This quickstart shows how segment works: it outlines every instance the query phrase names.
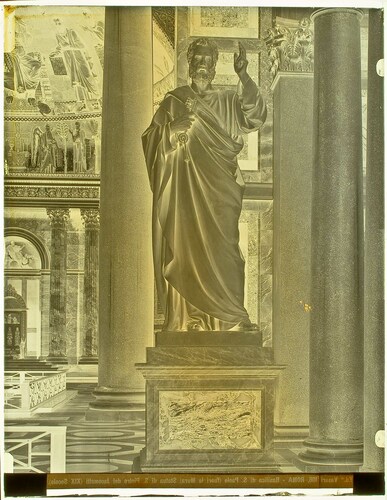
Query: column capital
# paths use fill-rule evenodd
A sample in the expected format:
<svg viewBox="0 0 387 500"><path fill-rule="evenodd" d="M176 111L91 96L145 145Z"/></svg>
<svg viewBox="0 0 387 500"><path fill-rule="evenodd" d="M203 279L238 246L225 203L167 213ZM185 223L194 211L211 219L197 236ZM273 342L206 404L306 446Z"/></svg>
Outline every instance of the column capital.
<svg viewBox="0 0 387 500"><path fill-rule="evenodd" d="M86 230L87 229L99 229L100 225L100 214L99 209L81 209L81 216Z"/></svg>
<svg viewBox="0 0 387 500"><path fill-rule="evenodd" d="M70 210L68 209L47 209L47 214L50 219L50 220L52 227L57 228L64 228L70 217Z"/></svg>
<svg viewBox="0 0 387 500"><path fill-rule="evenodd" d="M349 13L357 15L359 19L360 20L363 16L364 15L363 10L355 8L336 7L333 7L329 8L322 8L315 10L311 15L311 19L313 23L318 17L329 14L336 14Z"/></svg>
<svg viewBox="0 0 387 500"><path fill-rule="evenodd" d="M300 73L300 72L313 73L313 67L314 35L311 23L311 19L309 17L301 19L298 23L292 20L281 20L281 22L275 22L275 25L266 32L265 41L268 53L270 64L270 73L274 81L276 76L279 72Z"/></svg>

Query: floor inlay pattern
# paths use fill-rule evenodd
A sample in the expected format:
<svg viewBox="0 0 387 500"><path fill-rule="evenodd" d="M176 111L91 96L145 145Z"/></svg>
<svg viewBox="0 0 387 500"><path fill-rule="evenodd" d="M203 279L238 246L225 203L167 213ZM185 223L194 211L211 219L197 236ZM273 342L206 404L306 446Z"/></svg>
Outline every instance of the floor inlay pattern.
<svg viewBox="0 0 387 500"><path fill-rule="evenodd" d="M100 422L86 421L85 414L94 398L92 394L93 387L84 387L80 386L75 397L66 402L63 406L53 410L50 414L36 413L33 418L21 419L12 418L6 421L6 426L66 426L66 472L74 472L83 473L98 472L131 473L133 461L138 456L141 450L145 445L145 422L138 419L132 422ZM291 443L288 448L276 449L274 453L275 459L281 472L300 472L306 468L298 458L298 453L301 448L299 443ZM43 472L50 472L49 459L48 455L36 455L33 460L33 466ZM44 454L49 451L49 438L48 436L33 445L33 452ZM13 457L25 461L27 450L27 445L16 452ZM23 437L28 438L30 433L26 432ZM18 437L22 437L19 432Z"/></svg>

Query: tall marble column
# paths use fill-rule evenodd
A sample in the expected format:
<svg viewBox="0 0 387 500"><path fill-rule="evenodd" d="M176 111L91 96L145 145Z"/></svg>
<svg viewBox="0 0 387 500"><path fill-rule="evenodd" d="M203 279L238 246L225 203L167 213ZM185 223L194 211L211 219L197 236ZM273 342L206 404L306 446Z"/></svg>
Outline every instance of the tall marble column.
<svg viewBox="0 0 387 500"><path fill-rule="evenodd" d="M98 285L99 247L99 210L95 209L85 209L80 211L85 227L85 245L84 268L83 315L83 353L82 357L79 361L80 364L94 364L98 362Z"/></svg>
<svg viewBox="0 0 387 500"><path fill-rule="evenodd" d="M326 465L333 470L340 465L344 470L353 469L362 462L363 424L363 265L362 134L360 43L360 26L361 12L356 9L335 8L318 10L313 14L315 38L314 51L314 159L312 182L312 215L311 244L312 265L310 331L310 436L304 443L306 451L299 456L310 464Z"/></svg>
<svg viewBox="0 0 387 500"><path fill-rule="evenodd" d="M367 134L366 200L365 213L365 338L365 356L364 431L364 459L363 470L383 471L384 465L384 450L376 445L375 436L378 431L384 429L384 274L384 136L383 77L377 74L377 62L383 58L383 10L369 9L368 63Z"/></svg>
<svg viewBox="0 0 387 500"><path fill-rule="evenodd" d="M91 404L86 418L119 420L133 418L137 411L144 411L144 382L141 374L135 368L134 364L145 359L145 348L153 344L153 273L151 249L151 196L142 147L141 135L149 124L152 116L152 24L150 7L107 7L105 23L104 95L103 102L100 220L99 335L99 375L98 386L94 394L97 400Z"/></svg>
<svg viewBox="0 0 387 500"><path fill-rule="evenodd" d="M67 232L66 225L69 219L70 215L69 209L46 209L51 222L51 256L50 279L50 298L49 327L50 335L48 360L57 363L67 363L66 350L66 300L67 278Z"/></svg>

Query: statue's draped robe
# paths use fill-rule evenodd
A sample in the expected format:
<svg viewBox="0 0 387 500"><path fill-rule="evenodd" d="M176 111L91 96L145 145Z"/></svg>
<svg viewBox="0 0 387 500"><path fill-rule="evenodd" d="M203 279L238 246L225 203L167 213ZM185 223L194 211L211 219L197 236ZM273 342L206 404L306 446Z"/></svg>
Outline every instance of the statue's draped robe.
<svg viewBox="0 0 387 500"><path fill-rule="evenodd" d="M243 147L242 135L257 130L267 117L265 104L254 82L250 78L239 95L233 91L209 90L199 96L190 86L180 87L167 94L156 113L150 126L143 134L143 145L153 196L153 252L158 296L165 313L164 330L177 331L190 329L209 330L228 330L240 324L251 324L244 303L244 261L239 248L239 236L238 223L242 206L243 185L236 157ZM170 131L170 122L180 115L187 114L186 101L189 97L196 100L193 110L197 118L188 132L188 143L183 147Z"/></svg>

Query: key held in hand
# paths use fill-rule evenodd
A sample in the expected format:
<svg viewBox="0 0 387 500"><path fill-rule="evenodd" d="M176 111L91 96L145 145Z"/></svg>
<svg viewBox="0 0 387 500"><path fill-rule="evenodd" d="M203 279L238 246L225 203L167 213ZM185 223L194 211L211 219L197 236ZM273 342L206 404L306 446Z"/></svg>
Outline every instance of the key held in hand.
<svg viewBox="0 0 387 500"><path fill-rule="evenodd" d="M185 145L188 141L188 134L185 132L181 132L183 133L178 134L178 139L181 145Z"/></svg>

